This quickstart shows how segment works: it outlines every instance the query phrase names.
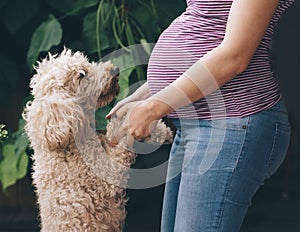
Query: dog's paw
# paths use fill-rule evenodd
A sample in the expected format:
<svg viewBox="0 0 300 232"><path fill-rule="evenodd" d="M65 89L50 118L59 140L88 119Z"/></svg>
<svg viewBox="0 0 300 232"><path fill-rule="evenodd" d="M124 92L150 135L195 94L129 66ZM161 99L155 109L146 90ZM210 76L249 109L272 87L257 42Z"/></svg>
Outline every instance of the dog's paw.
<svg viewBox="0 0 300 232"><path fill-rule="evenodd" d="M151 136L144 141L147 142L147 143L157 145L167 144L171 144L173 141L173 133L171 129L161 120L159 120L156 126L151 133Z"/></svg>

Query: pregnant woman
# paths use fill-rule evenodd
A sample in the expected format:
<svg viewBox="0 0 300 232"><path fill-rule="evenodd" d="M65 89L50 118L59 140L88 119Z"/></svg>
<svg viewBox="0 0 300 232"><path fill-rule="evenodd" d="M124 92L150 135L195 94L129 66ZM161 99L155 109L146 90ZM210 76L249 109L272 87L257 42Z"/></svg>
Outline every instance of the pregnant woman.
<svg viewBox="0 0 300 232"><path fill-rule="evenodd" d="M160 36L149 60L147 82L133 94L117 104L106 117L121 117L126 114L126 121L116 134L116 140L128 133L133 139L141 141L151 135L152 123L167 115L176 126L177 130L170 156L164 197L161 227L161 232L237 232L240 228L252 198L262 183L275 172L283 161L289 143L290 127L283 102L271 68L269 52L274 28L285 10L293 4L294 0L187 0L187 8Z"/></svg>

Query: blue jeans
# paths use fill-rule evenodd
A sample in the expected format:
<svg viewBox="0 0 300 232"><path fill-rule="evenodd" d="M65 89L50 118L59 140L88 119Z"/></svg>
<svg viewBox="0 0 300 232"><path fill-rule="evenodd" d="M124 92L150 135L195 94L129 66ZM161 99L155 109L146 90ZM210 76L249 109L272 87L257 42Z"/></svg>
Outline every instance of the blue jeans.
<svg viewBox="0 0 300 232"><path fill-rule="evenodd" d="M282 100L271 108L247 117L212 120L173 119L178 130L170 154L163 206L161 232L237 232L240 228L252 198L258 189L278 168L284 159L288 147L290 136L290 127L284 105Z"/></svg>

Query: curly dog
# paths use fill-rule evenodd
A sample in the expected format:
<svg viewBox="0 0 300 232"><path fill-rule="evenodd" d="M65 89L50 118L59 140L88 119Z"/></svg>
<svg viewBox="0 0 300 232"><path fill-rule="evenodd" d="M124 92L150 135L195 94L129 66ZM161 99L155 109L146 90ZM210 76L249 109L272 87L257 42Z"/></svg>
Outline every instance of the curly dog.
<svg viewBox="0 0 300 232"><path fill-rule="evenodd" d="M125 187L129 176L128 171L131 164L135 162L136 155L121 142L116 146L110 146L110 138L113 134L114 123L121 124L112 120L107 128L107 134L98 134L95 130L95 110L108 104L115 98L119 91L117 70L111 62L91 62L80 52L73 53L70 49L64 49L60 54L52 55L50 54L35 67L36 72L31 79L30 85L34 99L26 105L23 116L26 121L25 131L28 136L34 151L33 158L33 182L36 189L41 221L41 230L49 232L74 231L89 231L93 232L110 231L122 231L126 215L125 205L127 201ZM161 143L172 140L172 131L160 121L150 139L155 143Z"/></svg>

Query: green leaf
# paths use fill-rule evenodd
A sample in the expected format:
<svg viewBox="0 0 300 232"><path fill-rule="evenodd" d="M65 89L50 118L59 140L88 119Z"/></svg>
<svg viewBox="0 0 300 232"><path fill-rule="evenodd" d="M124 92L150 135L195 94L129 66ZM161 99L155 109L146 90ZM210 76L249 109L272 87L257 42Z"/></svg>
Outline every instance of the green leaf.
<svg viewBox="0 0 300 232"><path fill-rule="evenodd" d="M135 63L130 53L122 53L122 54L116 57L111 58L111 62L121 70L119 77L120 93L117 98L119 101L127 96L128 96L129 90L130 81L130 77L135 68Z"/></svg>
<svg viewBox="0 0 300 232"><path fill-rule="evenodd" d="M117 100L119 100L123 99L128 96L129 92L130 76L131 74L134 70L134 68L129 68L125 70L123 70L120 74L119 81L120 89L120 93L117 97Z"/></svg>
<svg viewBox="0 0 300 232"><path fill-rule="evenodd" d="M47 0L47 4L51 6L54 9L67 15L75 15L79 13L82 10L86 8L92 7L96 5L97 5L99 0Z"/></svg>
<svg viewBox="0 0 300 232"><path fill-rule="evenodd" d="M111 109L110 105L106 106L97 110L95 113L96 127L97 130L105 130L107 123L107 121L105 117Z"/></svg>
<svg viewBox="0 0 300 232"><path fill-rule="evenodd" d="M16 140L15 143L15 152L17 157L18 157L27 149L29 142L27 138L23 135L19 135Z"/></svg>
<svg viewBox="0 0 300 232"><path fill-rule="evenodd" d="M2 185L3 190L10 186L15 184L17 180L23 178L26 174L28 170L28 165L29 159L26 151L28 147L29 142L27 138L23 133L25 121L24 119L19 119L19 127L18 131L14 132L11 137L12 142L5 144L2 149L2 158L0 162L0 181ZM4 128L0 125L0 130Z"/></svg>
<svg viewBox="0 0 300 232"><path fill-rule="evenodd" d="M18 161L17 168L17 179L20 179L26 176L28 170L28 166L29 160L27 153L24 151L25 152L21 153Z"/></svg>
<svg viewBox="0 0 300 232"><path fill-rule="evenodd" d="M3 158L0 163L0 180L2 184L2 188L4 192L5 191L7 187L8 187L15 184L17 180L22 178L26 175L28 168L28 164L29 160L28 156L25 151L24 151L17 156L15 152L16 148L14 144L9 143L4 145L2 151Z"/></svg>
<svg viewBox="0 0 300 232"><path fill-rule="evenodd" d="M130 45L135 45L135 38L130 24L128 22L125 26L125 32L128 43ZM145 76L143 70L140 66L136 66L135 68L137 75L138 80L141 81L145 79ZM136 47L134 46L133 46L131 50L131 54L137 62L140 60L140 55L137 51Z"/></svg>
<svg viewBox="0 0 300 232"><path fill-rule="evenodd" d="M24 131L24 129L26 122L23 118L20 118L18 122L18 131L21 133L25 132ZM32 97L31 95L29 99L30 99L31 101Z"/></svg>
<svg viewBox="0 0 300 232"><path fill-rule="evenodd" d="M148 2L144 1L139 1L140 4L136 4L132 6L133 8L129 14L132 19L138 23L142 30L146 35L148 40L150 41L155 42L161 31L158 24L158 20L156 9L152 9L151 4L148 0ZM163 19L167 16L161 16L159 19L160 21L165 20ZM160 3L156 5L161 5L163 1L160 1ZM177 3L173 5L177 5ZM172 5L174 4L169 4Z"/></svg>
<svg viewBox="0 0 300 232"><path fill-rule="evenodd" d="M17 169L17 160L15 156L14 150L15 148L13 144L5 144L2 149L3 159L0 164L0 178L2 185L3 190L4 190L8 187L16 183L17 178L16 177L18 172Z"/></svg>
<svg viewBox="0 0 300 232"><path fill-rule="evenodd" d="M142 46L147 54L147 55L151 56L150 55L152 51L152 48L149 43L148 43L146 39L141 39L140 42Z"/></svg>
<svg viewBox="0 0 300 232"><path fill-rule="evenodd" d="M47 20L41 24L40 25L35 31L32 37L28 53L27 54L27 63L31 70L32 66L36 61L41 51L47 51L52 47L60 44L62 37L62 29L60 24L55 17L51 14L50 13Z"/></svg>
<svg viewBox="0 0 300 232"><path fill-rule="evenodd" d="M28 139L24 133L25 120L21 118L18 123L18 130L15 132L14 132L12 136L15 141L14 140L15 150L16 157L19 157L27 148L29 144L29 140Z"/></svg>
<svg viewBox="0 0 300 232"><path fill-rule="evenodd" d="M124 44L121 37L124 31L125 23L120 21L122 20L121 19L118 13L119 12L116 12L116 13L113 18L112 25L113 34L116 41L119 46L121 46L122 49L129 50ZM117 11L117 9L115 10Z"/></svg>
<svg viewBox="0 0 300 232"><path fill-rule="evenodd" d="M102 51L106 49L114 47L114 46L116 42L112 40L113 36L112 26L113 14L113 8L110 3L104 3L103 6L102 13L103 13L100 18L100 30L99 32L101 48ZM91 12L84 17L82 35L82 39L85 46L85 50L88 52L93 53L98 51L97 38L97 31L96 26L97 12Z"/></svg>
<svg viewBox="0 0 300 232"><path fill-rule="evenodd" d="M88 14L84 17L83 25L82 38L82 39L85 46L85 50L92 53L95 52L97 52L97 47L96 28L96 12L93 12ZM102 44L103 46L104 42L104 40Z"/></svg>
<svg viewBox="0 0 300 232"><path fill-rule="evenodd" d="M111 55L116 55L112 57L107 56L109 57L106 58L110 59L113 64L118 67L121 71L126 70L130 68L135 68L136 64L136 63L133 58L133 57L130 52L125 51L122 49Z"/></svg>
<svg viewBox="0 0 300 232"><path fill-rule="evenodd" d="M9 144L5 144L2 149L2 153L4 158L6 158L12 155L13 154L14 156L14 144L8 143Z"/></svg>

